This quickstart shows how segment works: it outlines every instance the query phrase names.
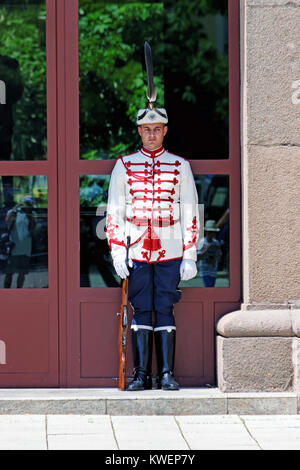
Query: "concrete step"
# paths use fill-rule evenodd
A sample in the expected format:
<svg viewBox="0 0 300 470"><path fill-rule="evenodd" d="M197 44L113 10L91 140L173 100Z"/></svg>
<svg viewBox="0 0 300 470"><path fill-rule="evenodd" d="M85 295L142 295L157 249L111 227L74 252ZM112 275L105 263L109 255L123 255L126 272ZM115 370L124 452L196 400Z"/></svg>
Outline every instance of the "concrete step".
<svg viewBox="0 0 300 470"><path fill-rule="evenodd" d="M230 414L247 415L294 415L299 414L299 396L295 393L223 393L217 388L184 388L179 391L170 392L159 390L150 390L139 392L124 392L117 389L107 388L99 388L81 389L0 389L0 415L28 414L35 415L43 414L112 415L118 416L141 415L224 415Z"/></svg>

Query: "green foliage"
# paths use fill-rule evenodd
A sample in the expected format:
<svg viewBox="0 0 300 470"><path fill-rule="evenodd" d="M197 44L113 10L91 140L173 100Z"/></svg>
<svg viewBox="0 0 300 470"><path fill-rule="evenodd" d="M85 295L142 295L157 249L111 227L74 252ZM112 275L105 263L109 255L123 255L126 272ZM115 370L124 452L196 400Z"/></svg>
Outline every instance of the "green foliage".
<svg viewBox="0 0 300 470"><path fill-rule="evenodd" d="M109 1L79 0L80 134L80 148L81 158L92 160L96 159L115 158L121 154L132 153L140 143L135 127L136 111L147 104L146 95L147 86L144 60L143 45L145 40L149 41L153 50L155 83L158 94L157 106L165 106L166 87L171 87L174 98L197 109L207 109L207 121L214 121L226 138L228 131L228 64L227 55L219 55L214 44L205 31L204 26L206 15L219 13L227 14L227 0L181 0L149 1L115 0ZM47 150L46 75L45 0L0 0L0 54L15 58L19 62L24 88L22 99L16 104L13 158L31 160L46 158Z"/></svg>
<svg viewBox="0 0 300 470"><path fill-rule="evenodd" d="M96 207L104 205L107 203L108 190L109 184L109 176L99 175L84 175L80 177L80 207Z"/></svg>
<svg viewBox="0 0 300 470"><path fill-rule="evenodd" d="M14 160L37 160L46 158L47 146L46 137L47 133L46 110L46 53L45 24L46 14L44 2L32 2L28 5L10 1L8 5L4 4L0 5L0 54L16 59L19 63L21 76L24 87L23 95L16 107L13 154Z"/></svg>
<svg viewBox="0 0 300 470"><path fill-rule="evenodd" d="M147 83L144 62L143 47L145 39L150 43L153 50L155 83L158 94L157 107L164 107L164 84L166 79L174 86L172 92L183 102L189 103L196 108L203 107L203 99L209 101L204 107L209 107L210 114L206 117L222 129L226 141L228 130L228 64L227 55L219 55L214 44L207 36L204 30L205 15L226 12L227 0L217 2L213 0L167 0L163 2L102 1L80 0L79 19L80 61L80 129L81 158L87 158L91 149L98 149L97 158L115 158L121 154L134 152L139 143L139 138L136 132L135 123L137 110L147 105L146 96Z"/></svg>
<svg viewBox="0 0 300 470"><path fill-rule="evenodd" d="M209 97L209 103L212 110L211 119L217 119L227 130L228 126L228 57L218 53L215 45L205 32L204 25L207 15L227 12L227 0L222 1L208 0L176 0L176 2L167 1L165 5L170 5L167 10L164 42L161 47L164 52L164 62L169 74L178 85L174 90L175 94L179 94L181 99L192 103L197 107L203 106L203 96Z"/></svg>
<svg viewBox="0 0 300 470"><path fill-rule="evenodd" d="M81 132L81 156L93 145L101 150L107 158L114 158L119 155L115 151L126 149L138 143L134 123L136 119L137 109L146 106L146 83L141 54L145 38L151 41L160 36L162 28L162 13L163 7L161 3L136 3L114 4L81 0L79 11L80 77L80 110ZM156 75L155 80L159 98L158 104L163 105L163 79L161 75Z"/></svg>

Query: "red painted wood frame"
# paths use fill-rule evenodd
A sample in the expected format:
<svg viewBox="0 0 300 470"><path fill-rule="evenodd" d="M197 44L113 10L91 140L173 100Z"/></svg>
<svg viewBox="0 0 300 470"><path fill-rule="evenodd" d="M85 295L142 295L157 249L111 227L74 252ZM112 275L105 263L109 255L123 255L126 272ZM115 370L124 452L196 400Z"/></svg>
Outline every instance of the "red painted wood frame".
<svg viewBox="0 0 300 470"><path fill-rule="evenodd" d="M79 204L79 183L80 175L91 174L110 174L114 165L113 161L88 161L80 160L79 151L79 98L78 55L78 2L74 0L59 0L57 4L57 34L59 47L57 51L58 65L58 175L59 227L59 278L60 295L59 299L60 315L60 386L92 387L117 386L116 380L118 367L117 348L117 338L118 322L116 315L120 301L120 288L80 288L80 267L79 244L80 237ZM228 160L207 160L191 161L194 174L222 174L229 175L230 187L230 288L183 288L183 299L176 307L177 337L176 369L181 385L196 386L215 383L215 322L222 314L239 307L241 283L240 256L240 115L239 34L239 0L229 0L229 63L230 85L229 95L230 129L230 148Z"/></svg>
<svg viewBox="0 0 300 470"><path fill-rule="evenodd" d="M0 364L0 387L49 387L58 386L59 382L58 337L58 244L57 221L58 205L57 168L57 107L56 38L56 0L47 0L47 21L46 25L47 49L47 140L48 146L47 161L0 161L0 175L22 176L39 175L46 175L48 179L48 265L49 287L41 289L0 289L1 308L0 313L0 338L6 345L6 364Z"/></svg>

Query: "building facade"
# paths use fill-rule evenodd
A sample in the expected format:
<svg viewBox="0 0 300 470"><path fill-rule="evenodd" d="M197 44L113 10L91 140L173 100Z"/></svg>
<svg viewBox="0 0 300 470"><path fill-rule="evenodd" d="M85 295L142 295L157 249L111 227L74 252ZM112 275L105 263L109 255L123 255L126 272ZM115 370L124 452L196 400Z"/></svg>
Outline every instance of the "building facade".
<svg viewBox="0 0 300 470"><path fill-rule="evenodd" d="M3 237L14 219L6 244L4 237L0 249L0 387L104 387L117 385L118 361L117 341L120 282L113 271L104 229L109 178L117 155L132 151L131 145L138 145L132 117L144 91L141 49L146 38L153 46L158 94L168 110L170 121L168 142L171 151L189 159L195 176L203 224L212 219L219 223L222 252L214 287L205 285L199 264L199 276L188 283L181 283L182 301L175 308L178 335L175 372L182 386L217 386L224 391L290 391L298 389L299 335L299 229L296 222L300 211L297 185L300 91L299 49L300 2L283 0L229 0L207 11L198 3L199 18L193 21L184 1L177 2L175 10L168 2L154 2L146 7L142 2L98 2L87 0L5 1L0 8L0 22L11 31L0 51L0 155L1 192L0 225ZM180 53L180 42L187 38L186 61ZM128 348L128 377L133 362ZM176 15L181 18L180 31L174 22Z"/></svg>

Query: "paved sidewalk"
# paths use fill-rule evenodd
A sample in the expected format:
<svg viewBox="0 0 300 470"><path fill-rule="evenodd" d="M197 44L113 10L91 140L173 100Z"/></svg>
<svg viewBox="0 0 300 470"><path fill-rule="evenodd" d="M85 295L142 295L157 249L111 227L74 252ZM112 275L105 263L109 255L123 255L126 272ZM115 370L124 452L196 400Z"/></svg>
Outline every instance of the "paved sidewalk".
<svg viewBox="0 0 300 470"><path fill-rule="evenodd" d="M109 457L119 450L159 450L176 451L177 455L188 451L203 450L300 450L300 415L273 415L263 416L243 415L143 416L80 415L24 415L0 415L0 450L106 450Z"/></svg>
<svg viewBox="0 0 300 470"><path fill-rule="evenodd" d="M73 389L0 389L0 450L102 450L111 455L118 451L159 450L183 452L202 450L264 450L279 449L300 450L300 428L299 395L294 393L222 393L218 388L188 388L173 392L154 390L139 392L122 392L115 388Z"/></svg>

